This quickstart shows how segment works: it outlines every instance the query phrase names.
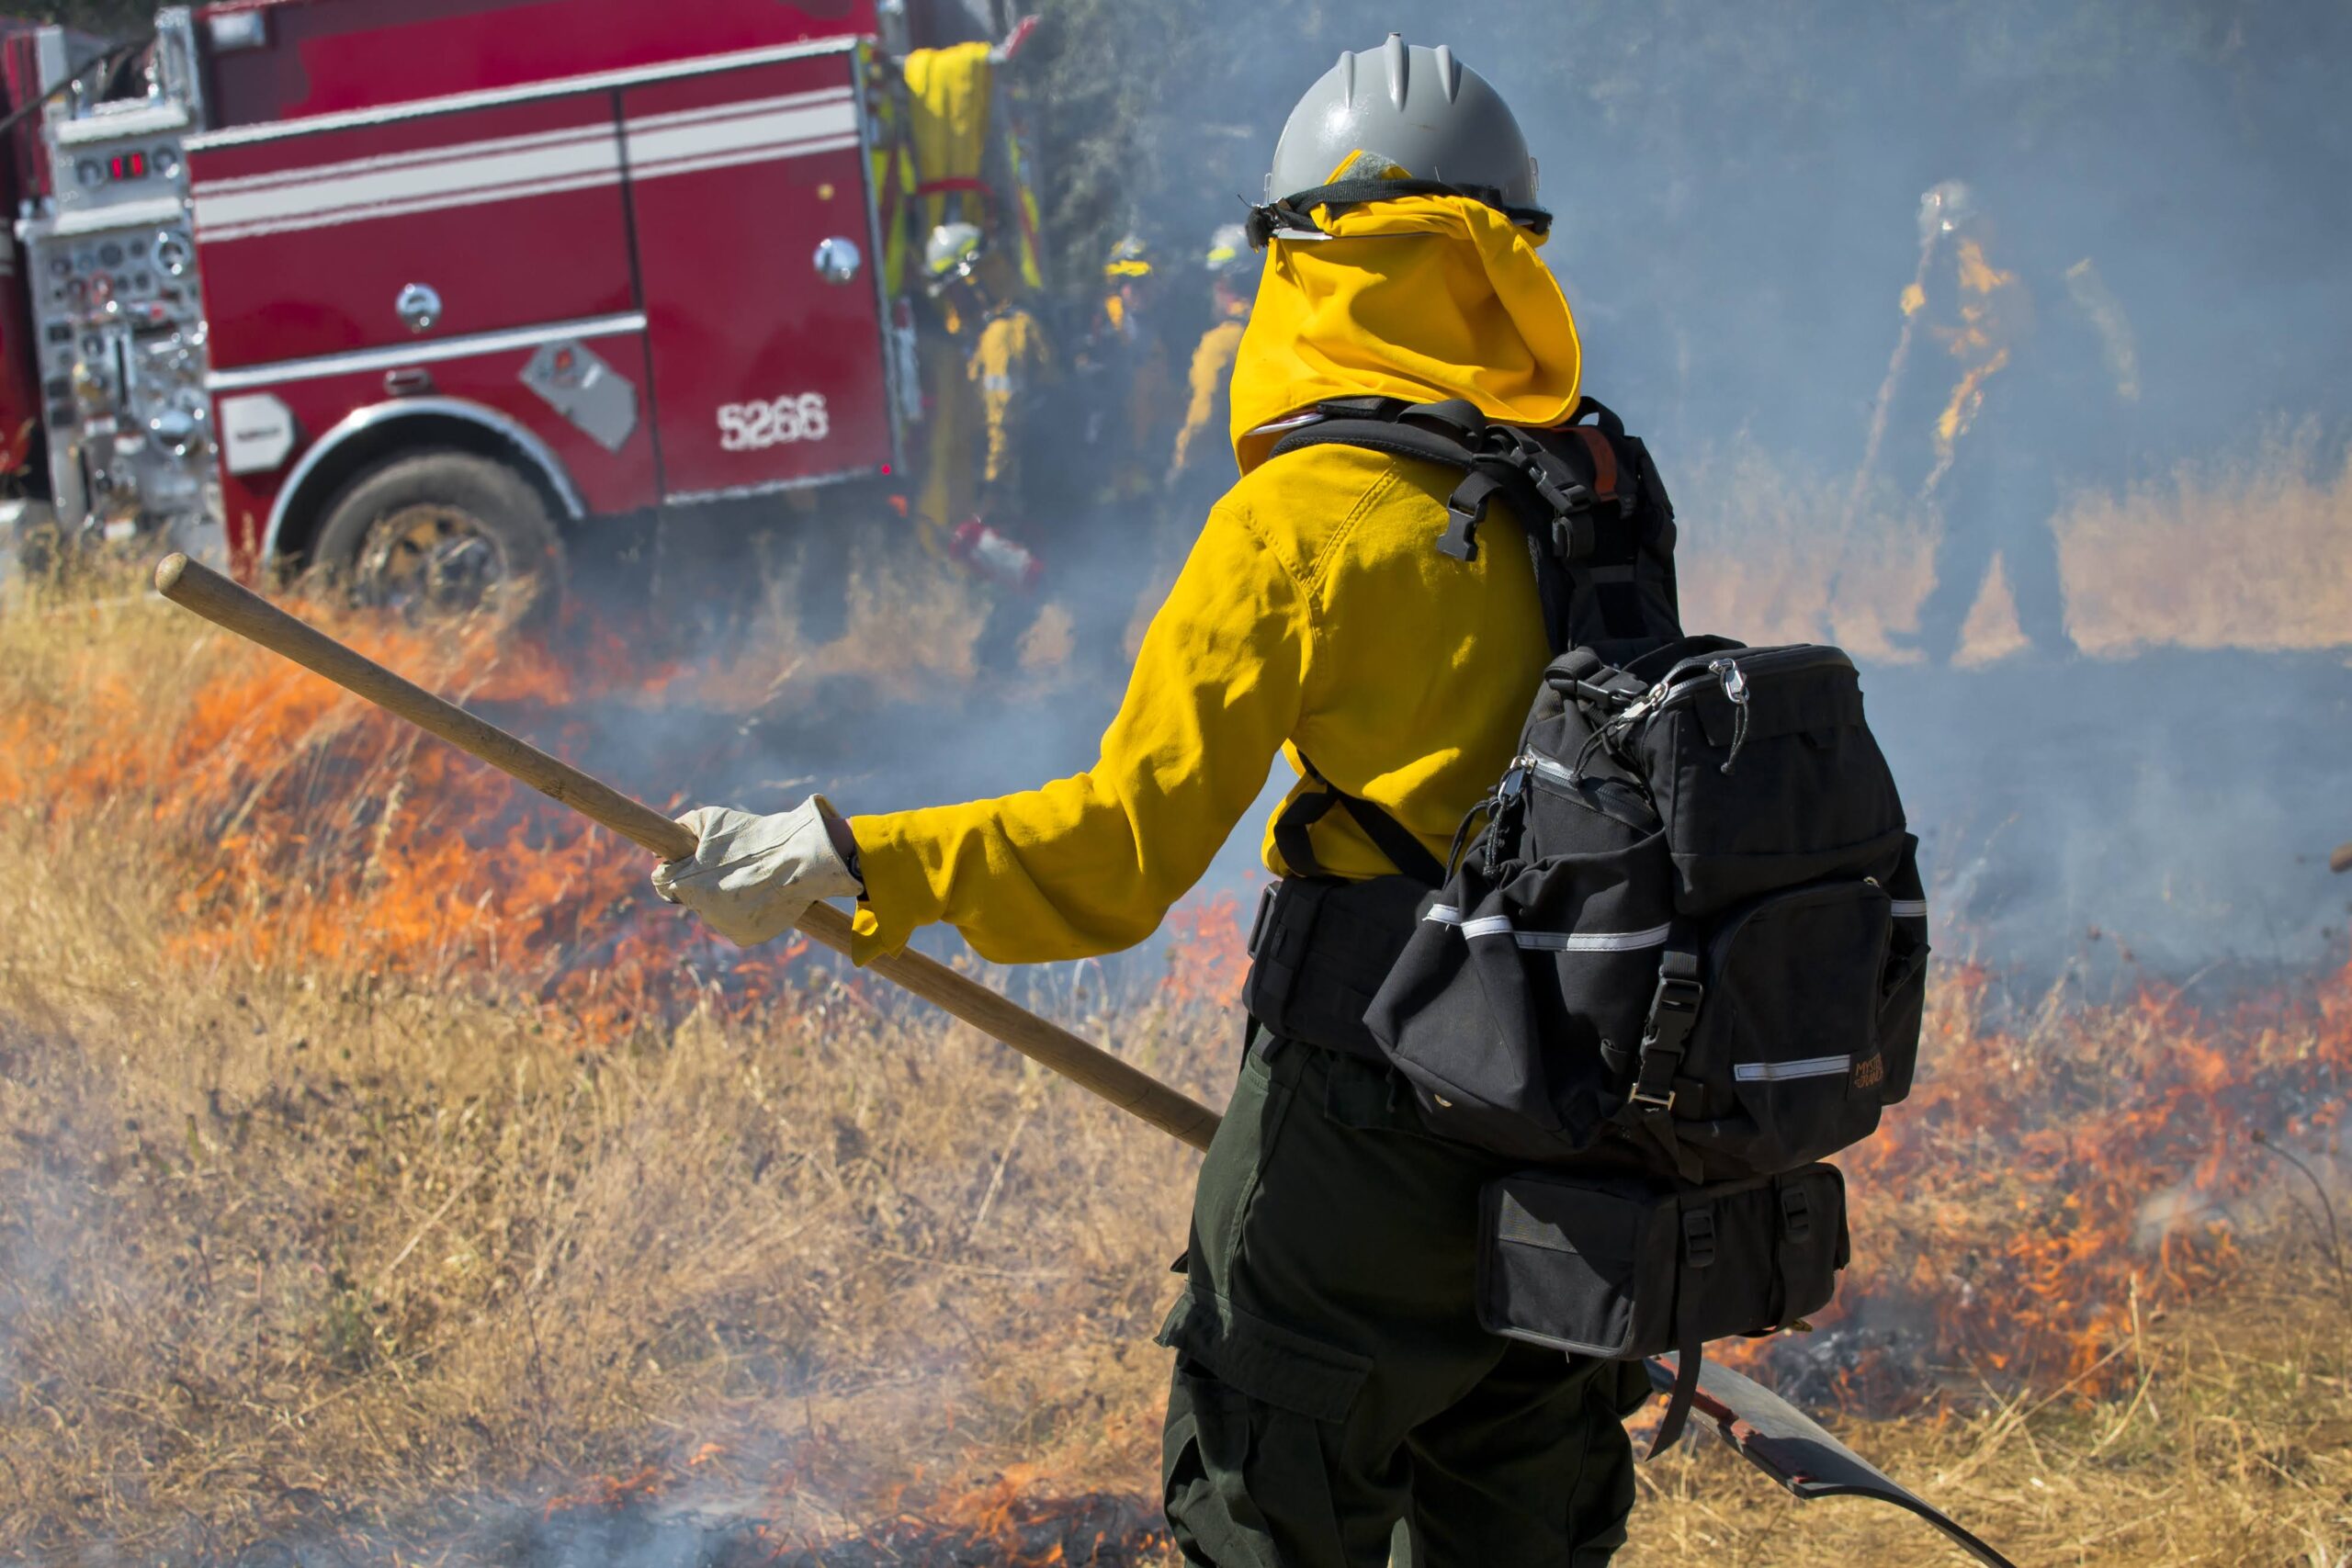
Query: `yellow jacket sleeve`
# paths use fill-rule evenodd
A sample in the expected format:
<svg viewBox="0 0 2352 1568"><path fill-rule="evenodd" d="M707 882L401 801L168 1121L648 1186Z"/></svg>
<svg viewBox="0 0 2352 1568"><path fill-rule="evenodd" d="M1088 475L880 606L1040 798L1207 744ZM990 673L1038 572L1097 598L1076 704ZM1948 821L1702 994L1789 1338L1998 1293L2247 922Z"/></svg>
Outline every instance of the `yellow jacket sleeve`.
<svg viewBox="0 0 2352 1568"><path fill-rule="evenodd" d="M1273 758L1299 718L1311 645L1308 600L1246 512L1227 502L1214 509L1174 588L1146 635L1124 702L1089 773L995 800L852 819L868 896L857 913L856 961L899 950L916 927L944 919L986 958L1001 964L1069 960L1122 950L1148 938L1174 902L1192 887L1264 785Z"/></svg>

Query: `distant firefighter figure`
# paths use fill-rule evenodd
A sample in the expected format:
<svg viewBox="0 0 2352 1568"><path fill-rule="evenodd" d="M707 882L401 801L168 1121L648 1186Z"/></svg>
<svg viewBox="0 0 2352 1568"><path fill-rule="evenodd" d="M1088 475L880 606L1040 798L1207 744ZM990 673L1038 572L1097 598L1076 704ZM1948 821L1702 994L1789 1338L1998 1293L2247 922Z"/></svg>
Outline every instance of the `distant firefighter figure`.
<svg viewBox="0 0 2352 1568"><path fill-rule="evenodd" d="M1085 369L1096 389L1084 427L1084 437L1105 500L1131 502L1152 494L1161 476L1156 457L1164 452L1177 416L1163 275L1157 271L1150 246L1131 233L1117 242L1103 267L1102 300L1092 318L1083 352Z"/></svg>
<svg viewBox="0 0 2352 1568"><path fill-rule="evenodd" d="M970 350L961 365L951 369L934 406L956 408L975 438L934 459L963 466L951 492L971 497L969 508L955 520L944 549L989 586L989 608L974 656L983 672L1006 673L1017 665L1019 638L1037 613L1034 592L1046 569L1039 552L1052 521L1035 509L1027 481L1029 450L1039 438L1039 399L1056 374L1043 328L1022 298L1014 271L975 224L943 224L931 234L924 255L929 295Z"/></svg>
<svg viewBox="0 0 2352 1568"><path fill-rule="evenodd" d="M2087 258L2069 268L2047 314L2019 268L2002 266L1994 228L1967 185L1949 180L1925 193L1919 209L1922 268L1900 299L1905 322L1896 397L1912 473L1919 474L1920 497L1941 514L1933 588L1919 608L1917 631L1895 637L1938 663L1950 661L1996 557L2002 561L2022 632L2039 655L2073 655L2053 526L2064 454L2086 455L2107 435L2106 410L2138 394L2129 325Z"/></svg>
<svg viewBox="0 0 2352 1568"><path fill-rule="evenodd" d="M1220 490L1232 479L1229 445L1229 386L1237 354L1254 300L1261 265L1240 224L1226 224L1213 233L1204 259L1211 293L1211 323L1194 349L1190 366L1185 417L1176 437L1169 475L1170 481L1182 480L1199 469L1208 469Z"/></svg>

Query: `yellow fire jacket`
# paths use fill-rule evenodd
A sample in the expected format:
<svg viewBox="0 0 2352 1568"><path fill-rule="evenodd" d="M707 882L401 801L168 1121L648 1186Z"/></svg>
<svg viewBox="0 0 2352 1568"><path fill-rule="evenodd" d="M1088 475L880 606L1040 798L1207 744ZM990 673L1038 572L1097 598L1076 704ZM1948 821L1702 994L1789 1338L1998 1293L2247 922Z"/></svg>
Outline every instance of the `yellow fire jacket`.
<svg viewBox="0 0 2352 1568"><path fill-rule="evenodd" d="M1084 352L1102 373L1102 407L1091 412L1097 419L1087 460L1100 468L1103 499L1131 502L1149 494L1164 476L1158 465L1177 414L1178 395L1168 350L1153 319L1131 305L1124 294L1115 290L1104 296Z"/></svg>
<svg viewBox="0 0 2352 1568"><path fill-rule="evenodd" d="M1469 564L1439 554L1452 470L1332 446L1265 460L1267 419L1350 390L1417 398L1468 397L1493 416L1540 424L1564 418L1577 404L1579 367L1568 308L1527 237L1485 208L1455 198L1408 198L1323 216L1334 240L1281 247L1238 355L1233 417L1243 479L1213 510L1173 590L1148 628L1121 708L1088 773L996 800L852 819L867 891L857 917L857 959L898 950L918 926L944 919L993 962L1057 961L1116 951L1143 940L1192 885L1261 791L1278 751L1298 771L1302 750L1337 786L1379 804L1442 855L1461 818L1506 768L1547 653L1530 563L1504 531ZM1331 874L1362 878L1392 869L1342 812L1314 827L1316 858ZM1268 833L1266 863L1286 872Z"/></svg>
<svg viewBox="0 0 2352 1568"><path fill-rule="evenodd" d="M1201 454L1194 447L1213 432L1219 437L1226 435L1229 383L1236 355L1246 330L1246 310L1219 321L1205 333L1195 348L1189 371L1189 400L1184 422L1177 435L1170 468L1171 473L1183 471Z"/></svg>
<svg viewBox="0 0 2352 1568"><path fill-rule="evenodd" d="M1032 395L1050 371L1045 334L1034 315L1023 306L1012 302L990 312L981 328L968 367L968 378L978 391L984 434L980 483L987 490L1018 485L1021 443L1018 420Z"/></svg>
<svg viewBox="0 0 2352 1568"><path fill-rule="evenodd" d="M1993 266L1978 239L1961 238L1955 249L1951 295L1945 311L1930 310L1926 291L1915 284L1905 288L1901 306L1906 317L1927 312L1929 335L1953 361L1956 378L1932 427L1932 446L1939 474L1948 468L1983 407L1990 382L2010 365L2015 355L2034 330L2034 300L2016 273Z"/></svg>
<svg viewBox="0 0 2352 1568"><path fill-rule="evenodd" d="M918 369L923 392L924 418L919 433L923 445L922 476L914 494L913 510L920 543L933 554L944 554L948 535L973 513L978 502L978 467L974 459L977 419L970 394L969 362L961 340L944 330L922 333L918 339Z"/></svg>

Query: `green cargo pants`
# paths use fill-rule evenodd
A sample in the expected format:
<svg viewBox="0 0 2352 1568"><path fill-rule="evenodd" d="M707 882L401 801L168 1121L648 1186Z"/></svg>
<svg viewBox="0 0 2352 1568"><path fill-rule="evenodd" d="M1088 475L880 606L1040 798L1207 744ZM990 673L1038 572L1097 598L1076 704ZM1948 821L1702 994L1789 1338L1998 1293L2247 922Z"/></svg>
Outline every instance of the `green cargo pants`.
<svg viewBox="0 0 2352 1568"><path fill-rule="evenodd" d="M1621 1422L1650 1392L1640 1364L1583 1360L1487 1335L1476 1324L1474 1295L1478 1192L1512 1165L1424 1134L1402 1082L1379 1066L1257 1032L1199 1180L1187 1263L1188 1285L1159 1338L1178 1353L1163 1444L1164 1498L1170 1524L1187 1561L1224 1568L1381 1568L1399 1519L1410 1521L1416 1568L1564 1568L1605 1562L1621 1543L1634 1493L1632 1451Z"/></svg>

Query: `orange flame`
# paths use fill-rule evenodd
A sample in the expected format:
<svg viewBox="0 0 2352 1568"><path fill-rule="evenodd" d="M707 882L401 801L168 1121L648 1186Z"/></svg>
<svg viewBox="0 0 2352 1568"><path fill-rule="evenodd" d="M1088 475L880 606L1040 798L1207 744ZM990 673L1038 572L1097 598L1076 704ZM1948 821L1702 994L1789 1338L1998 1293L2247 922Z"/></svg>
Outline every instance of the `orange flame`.
<svg viewBox="0 0 2352 1568"><path fill-rule="evenodd" d="M447 986L498 976L592 1049L693 1005L748 1010L790 1005L802 943L737 960L718 987L688 964L702 938L643 893L644 853L261 651L214 642L203 651L184 710L160 724L157 701L127 674L100 672L0 715L0 805L71 833L135 810L179 862L156 873L183 892L164 961L200 979L266 965L351 980L384 974ZM2005 1022L1985 969L1962 965L1939 976L1918 1087L1877 1138L1843 1158L1854 1196L1857 1260L1824 1327L1907 1328L1910 1347L1844 1354L1831 1378L1845 1397L1871 1404L1919 1393L1923 1369L2095 1393L2126 1372L2119 1358L2141 1314L2214 1290L2228 1275L2236 1226L2276 1171L2252 1141L2256 1134L2310 1142L2339 1137L2352 1062L2352 969L2300 992L2209 1010L2153 978L2127 999ZM601 692L656 689L675 671L634 676L619 645L565 668L542 651L373 623L338 627L367 652L466 698L560 704ZM1248 970L1236 897L1228 894L1186 906L1174 918L1164 994L1183 1006L1232 1007Z"/></svg>
<svg viewBox="0 0 2352 1568"><path fill-rule="evenodd" d="M1161 983L1163 990L1174 1001L1229 1009L1238 1004L1250 964L1236 896L1230 892L1180 905L1166 920L1168 970Z"/></svg>

